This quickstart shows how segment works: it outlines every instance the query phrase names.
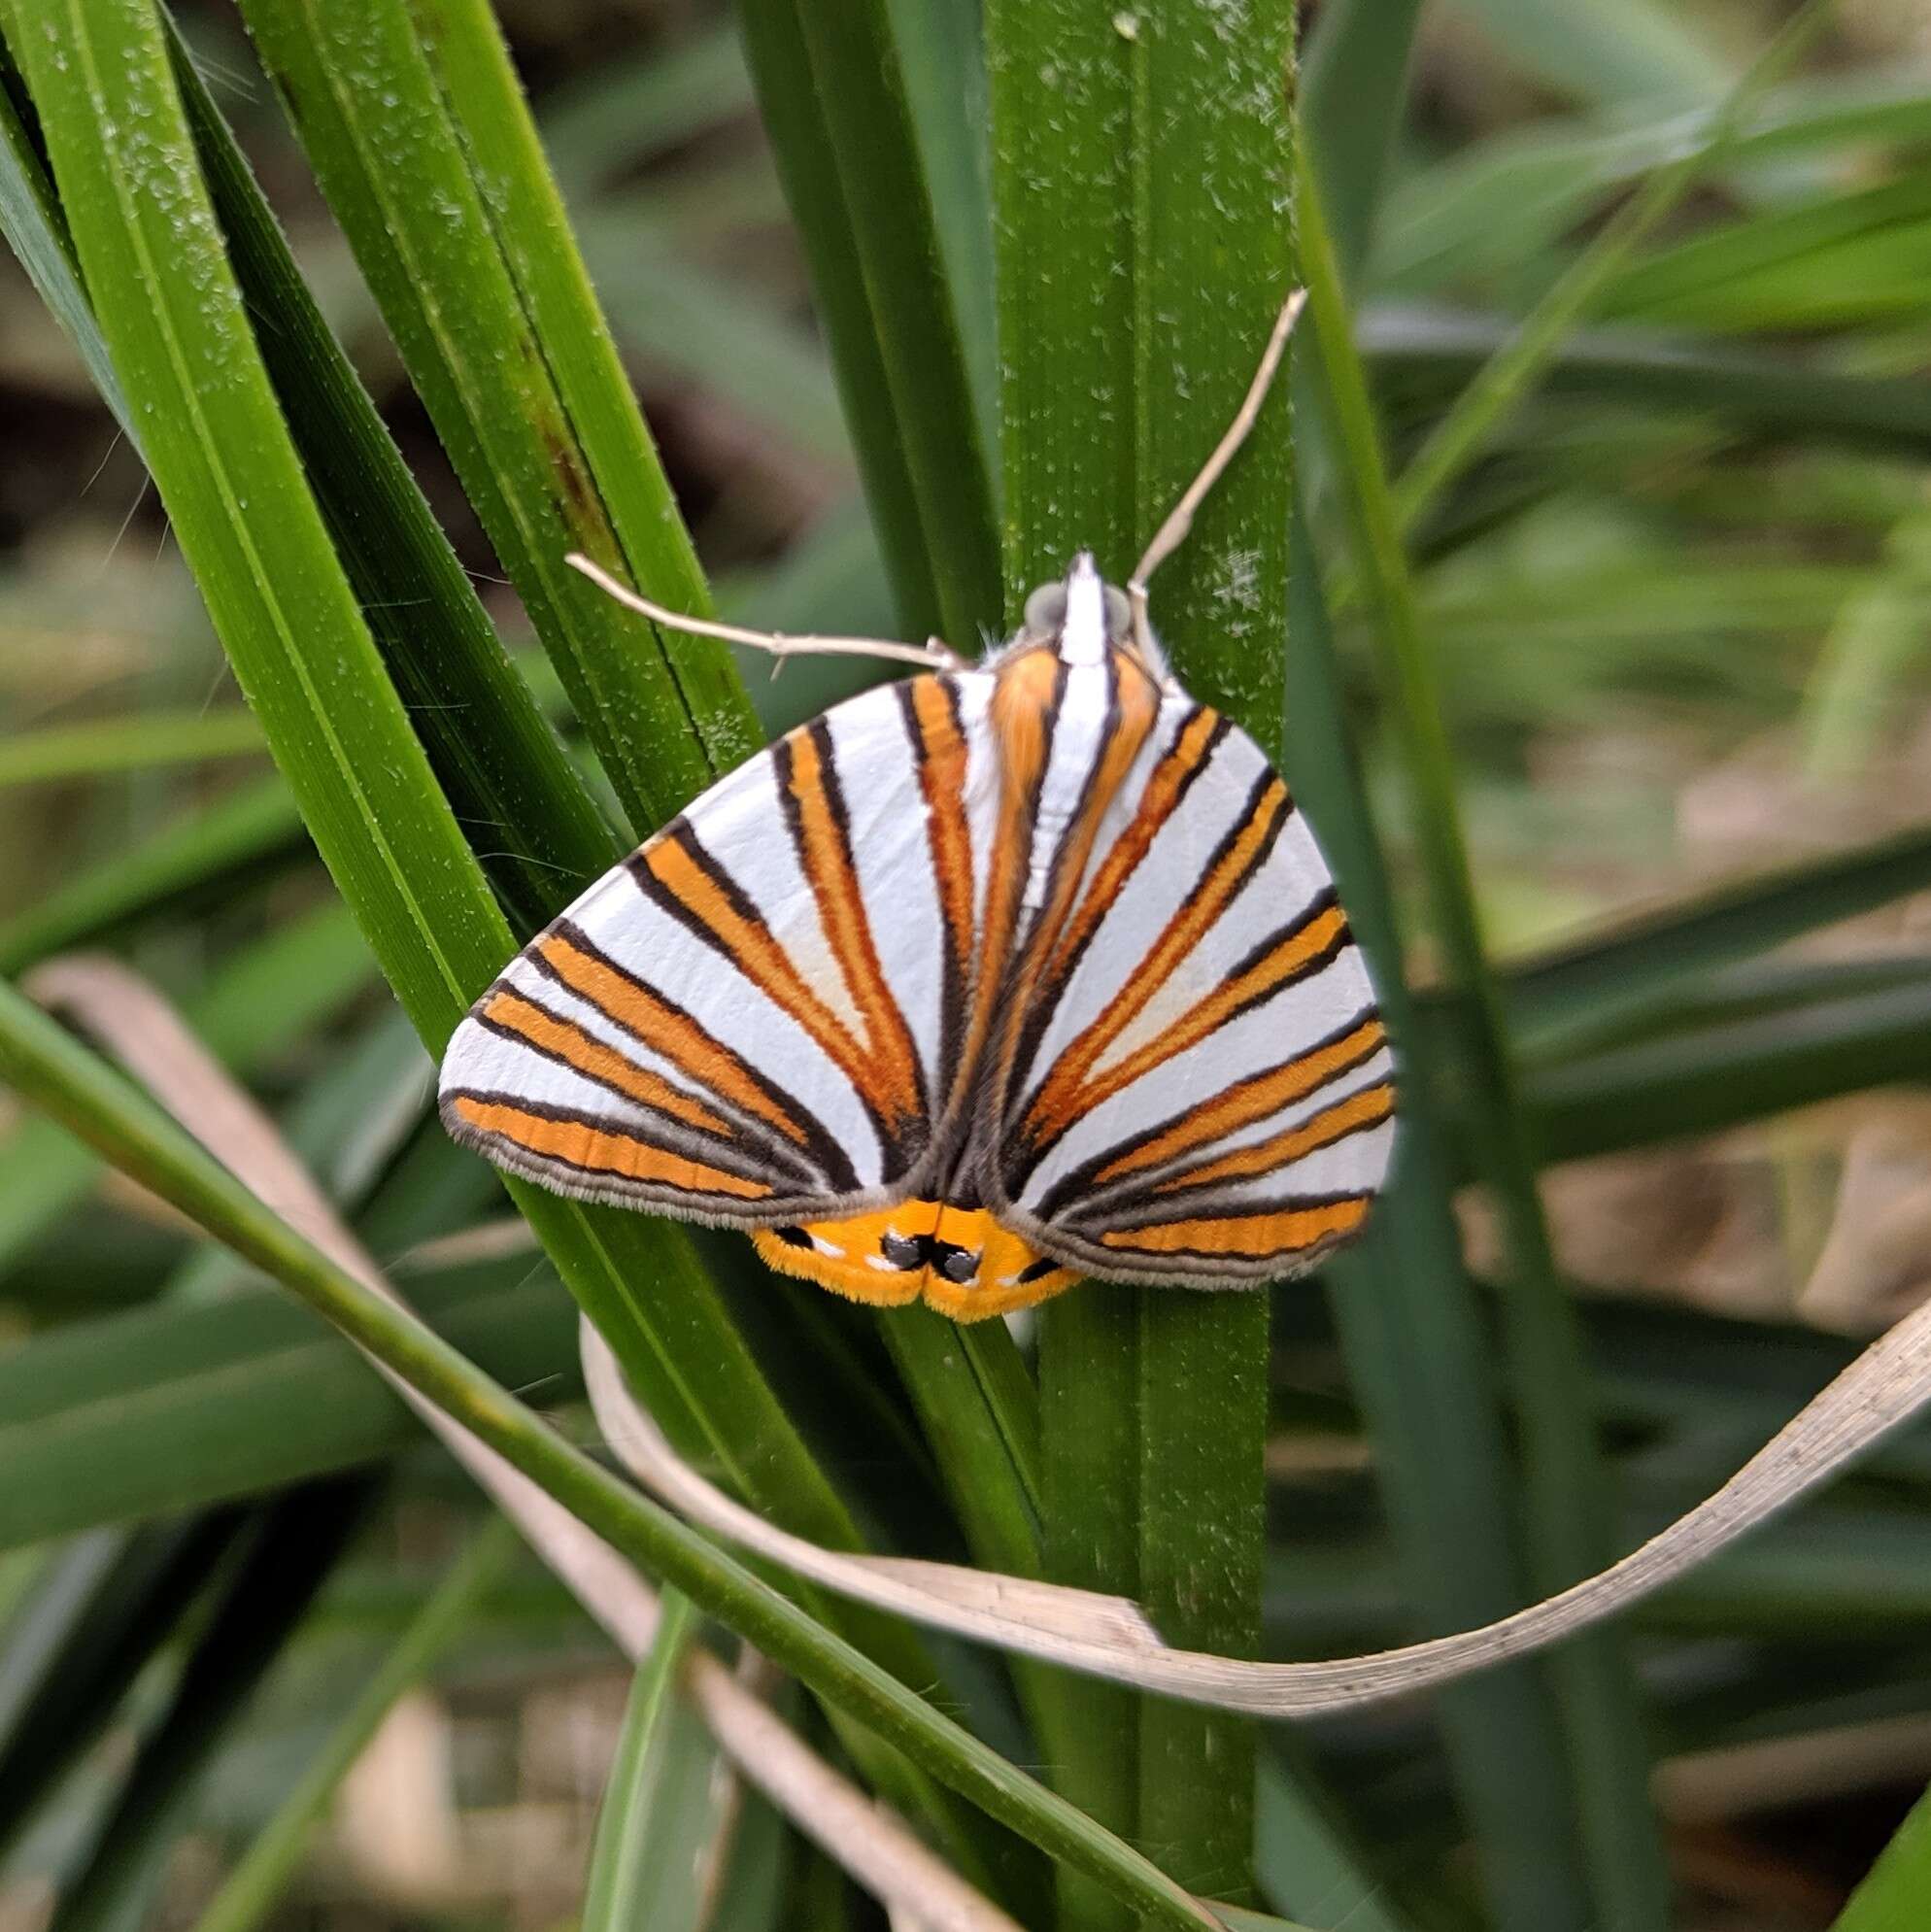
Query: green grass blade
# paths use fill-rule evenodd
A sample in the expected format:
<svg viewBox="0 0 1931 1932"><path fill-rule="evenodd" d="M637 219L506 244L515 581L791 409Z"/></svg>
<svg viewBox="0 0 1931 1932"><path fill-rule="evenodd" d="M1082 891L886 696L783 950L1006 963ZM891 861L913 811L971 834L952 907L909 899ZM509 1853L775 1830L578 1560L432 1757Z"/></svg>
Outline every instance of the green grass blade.
<svg viewBox="0 0 1931 1932"><path fill-rule="evenodd" d="M1916 613L1931 599L1931 510L1920 501L1899 518L1885 534L1880 572L1867 588L1852 593L1833 619L1808 682L1801 725L1805 739L1804 767L1815 781L1838 783L1866 768L1883 741L1904 676L1917 660L1921 634Z"/></svg>
<svg viewBox="0 0 1931 1932"><path fill-rule="evenodd" d="M1720 156L1729 136L1826 22L1836 0L1807 0L1731 91L1713 125L1709 145L1691 149L1653 175L1613 217L1524 320L1518 331L1463 390L1394 488L1397 527L1406 533L1434 507L1537 379L1560 340L1601 297L1645 237L1654 232L1697 182L1707 161Z"/></svg>
<svg viewBox="0 0 1931 1932"><path fill-rule="evenodd" d="M1372 256L1373 286L1384 294L1423 295L1462 284L1472 275L1503 274L1540 247L1548 247L1604 202L1692 146L1707 146L1723 110L1719 104L1625 124L1583 119L1534 121L1486 137L1408 177L1393 190ZM1728 153L1737 162L1914 138L1925 122L1926 93L1922 75L1878 68L1814 76L1776 88L1729 133Z"/></svg>
<svg viewBox="0 0 1931 1932"><path fill-rule="evenodd" d="M424 1676L470 1620L502 1575L517 1540L499 1517L476 1533L330 1731L327 1738L195 1922L195 1932L250 1932L271 1913L339 1788L394 1704Z"/></svg>
<svg viewBox="0 0 1931 1932"><path fill-rule="evenodd" d="M1292 276L1281 207L1289 189L1284 116L1292 20L1280 6L1254 11L1237 39L1223 39L1203 13L999 4L987 13L1000 313L1007 610L1086 546L1118 581L1230 420ZM1170 1640L1239 1654L1254 1646L1261 1526L1255 1475L1264 1430L1265 1297L1193 1297L1111 1287L1069 1295L1042 1311L1040 1357L1044 1529L1049 1575L1138 1597ZM1290 462L1282 395L1157 587L1154 614L1189 685L1271 744L1278 730ZM1251 1881L1252 1740L1237 1726L1085 1685L1085 1749L1062 1766L1063 1787L1114 1825L1165 1848L1197 1889L1238 1899ZM1104 1904L1069 1896L1069 1924L1112 1924Z"/></svg>
<svg viewBox="0 0 1931 1932"><path fill-rule="evenodd" d="M750 62L789 201L803 238L860 464L905 628L910 635L938 634L966 651L999 620L1000 604L994 483L973 384L965 305L985 293L962 294L953 287L932 159L913 115L913 94L899 42L920 40L919 14L876 0L829 9L801 0L747 0L740 13Z"/></svg>
<svg viewBox="0 0 1931 1932"><path fill-rule="evenodd" d="M261 337L265 364L302 448L305 464L375 637L418 719L432 761L464 822L473 825L491 875L525 927L534 927L610 862L614 845L585 788L508 664L480 602L356 376L312 300L243 155L176 35L170 38L173 66L247 305L279 322ZM79 282L65 298L90 367L107 353ZM458 713L447 700L457 687L472 694Z"/></svg>
<svg viewBox="0 0 1931 1932"><path fill-rule="evenodd" d="M870 1658L557 1434L410 1313L380 1299L319 1253L115 1070L4 983L0 983L0 1071L25 1100L46 1109L213 1235L282 1282L455 1419L500 1452L606 1541L739 1634L876 1740L1044 1850L1109 1889L1149 1924L1197 1932L1203 1921L1191 1897L1130 1847L963 1730Z"/></svg>
<svg viewBox="0 0 1931 1932"><path fill-rule="evenodd" d="M153 1871L170 1830L185 1813L212 1756L263 1679L351 1542L365 1526L385 1485L359 1473L294 1489L258 1512L198 1628L162 1712L142 1741L87 1847L80 1872L62 1888L50 1921L50 1932L111 1932Z"/></svg>
<svg viewBox="0 0 1931 1932"><path fill-rule="evenodd" d="M4 1617L0 1632L0 1741L10 1736L78 1612L113 1572L128 1547L129 1539L114 1531L96 1531L38 1551L15 1552L7 1567Z"/></svg>
<svg viewBox="0 0 1931 1932"><path fill-rule="evenodd" d="M1405 982L1393 892L1350 743L1339 665L1304 519L1295 517L1285 765L1334 869L1353 929L1369 959L1405 1070L1404 1124L1398 1173L1357 1248L1332 1258L1322 1271L1352 1387L1370 1423L1415 1635L1440 1634L1482 1625L1530 1600L1526 1571L1515 1544L1515 1488L1492 1370L1489 1308L1466 1274L1452 1191L1459 1178L1455 1122L1444 1117L1428 1072L1432 1049ZM1557 1712L1544 1676L1526 1664L1444 1690L1436 1703L1456 1792L1478 1850L1487 1890L1500 1924L1517 1932L1586 1918L1591 1909L1580 1867Z"/></svg>
<svg viewBox="0 0 1931 1932"><path fill-rule="evenodd" d="M292 456L201 185L157 22L131 0L98 11L38 0L22 9L22 43L62 198L100 320L175 527L237 671L325 858L358 908L378 953L409 960L399 989L431 1038L444 1032L508 951L507 935L388 682ZM101 136L101 121L152 123L154 137L136 146ZM327 638L329 651L305 650L308 638Z"/></svg>
<svg viewBox="0 0 1931 1932"><path fill-rule="evenodd" d="M1705 1022L1626 1045L1612 1046L1535 1068L1525 1082L1525 1096L1536 1116L1537 1139L1549 1160L1575 1159L1719 1131L1834 1097L1879 1087L1922 1082L1931 1064L1931 986L1919 979L1733 1018L1714 1013Z"/></svg>
<svg viewBox="0 0 1931 1932"><path fill-rule="evenodd" d="M556 387L565 423L578 444L621 553L635 580L679 610L708 606L708 591L668 484L606 327L489 0L451 0L418 29L457 137ZM685 715L683 738L703 755L704 776L690 781L693 795L712 776L736 764L762 740L754 712L728 652L702 648L701 640L677 635L666 649L671 678ZM616 700L603 717L579 713L608 765L613 742L636 756L628 679L612 675L643 653L637 626L631 623L621 661L606 643L586 659L598 677L615 683ZM552 450L553 474L569 495L568 465ZM661 734L650 742L653 759L667 763L672 748ZM377 117L392 135L396 122L379 112ZM640 797L625 799L635 820ZM385 13L409 12L390 3Z"/></svg>
<svg viewBox="0 0 1931 1932"><path fill-rule="evenodd" d="M679 372L736 408L762 431L784 437L805 454L845 473L852 462L851 443L832 375L819 347L780 318L762 314L736 288L689 265L642 212L603 211L588 213L578 227L585 255L621 339L655 364Z"/></svg>
<svg viewBox="0 0 1931 1932"><path fill-rule="evenodd" d="M698 1932L705 1846L717 1820L707 1815L715 1801L716 1753L699 1721L678 1693L678 1676L701 1621L687 1600L671 1591L662 1598L661 1621L650 1651L635 1673L615 1755L600 1802L582 1915L582 1932L633 1932L633 1928L663 1927L665 1932Z"/></svg>
<svg viewBox="0 0 1931 1932"><path fill-rule="evenodd" d="M1385 1888L1361 1864L1357 1852L1335 1823L1305 1796L1304 1780L1292 1779L1271 1760L1264 1757L1260 1767L1257 1809L1257 1867L1262 1888L1271 1902L1291 1911L1314 1932L1410 1932L1406 1921L1385 1898Z"/></svg>
<svg viewBox="0 0 1931 1932"><path fill-rule="evenodd" d="M243 15L427 410L634 826L660 824L758 740L722 649L692 638L666 643L604 598L562 562L576 549L638 579L673 607L701 611L706 593L653 450L603 333L492 22L473 5L439 10L434 36L420 37L400 0L355 0L322 9L294 0L251 0Z"/></svg>
<svg viewBox="0 0 1931 1932"><path fill-rule="evenodd" d="M1812 439L1921 459L1931 448L1931 394L1915 380L1848 374L1812 361L1709 347L1699 341L1621 329L1572 332L1559 346L1543 379L1547 393L1678 410L1773 436ZM1514 324L1493 318L1432 308L1377 309L1362 317L1358 340L1381 389L1438 395L1460 389L1512 338Z"/></svg>
<svg viewBox="0 0 1931 1932"><path fill-rule="evenodd" d="M1024 1365L1010 1346L979 1346L978 1324L961 1327L919 1307L882 1324L883 1338L917 1408L927 1441L976 1560L987 1568L1035 1576L1039 1574L1037 1473L1038 1397Z"/></svg>
<svg viewBox="0 0 1931 1932"><path fill-rule="evenodd" d="M338 1339L282 1299L254 1290L210 1305L160 1305L78 1324L30 1339L0 1362L0 1441L15 1474L0 1497L0 1548L21 1547L100 1525L209 1507L394 1455L421 1440L420 1424ZM491 1376L512 1384L540 1381L546 1398L566 1401L577 1392L573 1309L546 1270L532 1275L526 1255L411 1281L411 1291L435 1326Z"/></svg>
<svg viewBox="0 0 1931 1932"><path fill-rule="evenodd" d="M182 764L207 763L266 751L259 729L246 710L174 711L159 709L125 718L106 718L71 726L51 727L0 738L0 790Z"/></svg>
<svg viewBox="0 0 1931 1932"><path fill-rule="evenodd" d="M1543 1053L1580 1034L1604 1032L1629 1020L1672 991L1723 965L1770 950L1803 934L1880 907L1931 886L1931 830L1913 828L1848 852L1722 886L1688 903L1619 923L1610 932L1545 952L1509 970L1505 994L1511 1030L1525 1046Z"/></svg>
<svg viewBox="0 0 1931 1932"><path fill-rule="evenodd" d="M1317 15L1302 66L1299 113L1321 178L1332 185L1328 220L1342 274L1351 280L1369 255L1388 166L1406 102L1407 70L1421 0L1334 0Z"/></svg>
<svg viewBox="0 0 1931 1932"><path fill-rule="evenodd" d="M93 319L65 221L31 131L31 114L20 78L7 50L0 45L0 227L41 297L72 341L99 392L125 433L133 434L125 402Z"/></svg>
<svg viewBox="0 0 1931 1932"><path fill-rule="evenodd" d="M347 358L316 306L240 150L176 35L170 38L174 72L244 300L252 313L277 319L256 340L325 521L375 640L449 799L520 931L539 926L613 861L616 843L578 774L507 658L472 586Z"/></svg>
<svg viewBox="0 0 1931 1932"><path fill-rule="evenodd" d="M1842 192L1751 215L1664 249L1621 269L1595 305L1605 318L1710 331L1773 331L1856 326L1908 313L1931 224L1931 208L1921 177L1910 176L1854 193Z"/></svg>
<svg viewBox="0 0 1931 1932"><path fill-rule="evenodd" d="M1411 810L1446 974L1466 1002L1460 1074L1467 1083L1474 1167L1494 1195L1510 1271L1505 1333L1523 1441L1531 1581L1545 1594L1595 1571L1613 1553L1577 1325L1557 1277L1536 1186L1534 1142L1512 1068L1497 987L1485 961L1434 667L1424 645L1373 413L1304 151L1298 184L1303 254L1325 386L1339 431L1347 500L1409 792ZM1647 1753L1627 1664L1612 1634L1598 1632L1559 1648L1550 1659L1563 1710L1578 1817L1598 1914L1606 1922L1648 1925L1668 1915L1668 1879L1647 1789Z"/></svg>
<svg viewBox="0 0 1931 1932"><path fill-rule="evenodd" d="M728 25L705 28L663 48L654 45L641 56L595 63L560 88L553 88L537 103L544 143L554 174L568 196L588 204L598 185L642 160L680 145L752 108L751 81L734 32Z"/></svg>
<svg viewBox="0 0 1931 1932"><path fill-rule="evenodd" d="M1492 46L1514 66L1585 100L1609 106L1636 103L1651 106L1659 99L1693 100L1721 92L1725 74L1718 58L1676 11L1653 0L1637 0L1609 17L1588 0L1460 0L1459 11L1487 30Z"/></svg>
<svg viewBox="0 0 1931 1932"><path fill-rule="evenodd" d="M1830 1932L1908 1932L1923 1923L1931 1908L1931 1794L1918 1800L1833 1923Z"/></svg>
<svg viewBox="0 0 1931 1932"><path fill-rule="evenodd" d="M213 891L304 856L310 848L301 818L285 783L277 777L239 789L208 806L186 814L140 842L101 860L46 894L35 905L0 924L0 970L14 975L52 954L96 941L190 895Z"/></svg>
<svg viewBox="0 0 1931 1932"><path fill-rule="evenodd" d="M57 1607L61 1623L58 1641L45 1648L32 1683L13 1685L5 1736L0 1742L0 1848L11 1844L59 1778L88 1746L206 1584L209 1574L225 1560L250 1520L247 1510L232 1508L205 1513L190 1522L149 1526L119 1544L113 1566Z"/></svg>

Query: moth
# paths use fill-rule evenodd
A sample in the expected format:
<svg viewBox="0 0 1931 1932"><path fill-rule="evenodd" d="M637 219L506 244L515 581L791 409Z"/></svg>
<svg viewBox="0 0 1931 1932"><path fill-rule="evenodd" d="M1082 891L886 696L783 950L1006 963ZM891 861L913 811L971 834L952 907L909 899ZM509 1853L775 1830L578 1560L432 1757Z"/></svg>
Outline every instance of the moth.
<svg viewBox="0 0 1931 1932"><path fill-rule="evenodd" d="M1062 581L1033 591L1012 638L970 665L937 645L773 637L675 615L573 558L611 593L666 626L783 651L855 649L918 662L920 673L844 701L738 766L587 892L513 960L454 1034L441 1068L439 1102L448 1132L502 1168L565 1195L746 1231L769 1267L876 1306L916 1302L966 1322L1046 1301L1084 1278L1231 1288L1303 1271L1357 1233L1387 1171L1394 1131L1393 1061L1369 976L1313 835L1281 778L1250 736L1180 687L1148 623L1146 587L1257 416L1299 305L1289 302L1237 418L1121 592L1081 553Z"/></svg>

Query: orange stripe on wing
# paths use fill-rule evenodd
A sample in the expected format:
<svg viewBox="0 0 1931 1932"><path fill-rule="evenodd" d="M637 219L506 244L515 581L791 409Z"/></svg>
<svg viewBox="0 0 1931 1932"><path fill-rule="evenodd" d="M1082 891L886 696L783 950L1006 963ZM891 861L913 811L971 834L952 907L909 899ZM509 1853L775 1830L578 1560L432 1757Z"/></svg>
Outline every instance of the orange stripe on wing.
<svg viewBox="0 0 1931 1932"><path fill-rule="evenodd" d="M1276 829L1289 804L1286 786L1271 774L1234 835L1227 839L1209 872L1176 911L1143 960L1096 1019L1062 1052L1040 1086L1026 1120L1029 1137L1041 1144L1061 1135L1091 1103L1085 1089L1094 1065L1145 1006L1221 915Z"/></svg>
<svg viewBox="0 0 1931 1932"><path fill-rule="evenodd" d="M1342 1099L1304 1122L1252 1145L1237 1149L1196 1168L1154 1184L1155 1195L1223 1181L1263 1175L1333 1144L1351 1134L1379 1124L1392 1116L1394 1102L1393 1086L1382 1082Z"/></svg>
<svg viewBox="0 0 1931 1932"><path fill-rule="evenodd" d="M731 1126L696 1100L603 1042L576 1023L552 1014L510 990L494 993L482 1009L482 1018L560 1060L591 1078L651 1107L711 1133L728 1136Z"/></svg>
<svg viewBox="0 0 1931 1932"><path fill-rule="evenodd" d="M541 1113L504 1102L457 1094L452 1102L458 1118L476 1131L499 1137L527 1152L585 1172L665 1186L678 1191L752 1200L766 1198L773 1192L767 1184L740 1176L656 1146L632 1135L577 1119Z"/></svg>
<svg viewBox="0 0 1931 1932"><path fill-rule="evenodd" d="M1378 1017L1371 1015L1345 1034L1280 1066L1237 1084L1099 1169L1092 1179L1096 1185L1164 1163L1221 1138L1258 1121L1312 1092L1331 1079L1365 1061L1385 1042L1385 1029Z"/></svg>
<svg viewBox="0 0 1931 1932"><path fill-rule="evenodd" d="M990 705L990 725L998 748L1001 794L992 839L979 951L979 970L970 1024L962 1054L962 1070L975 1066L991 1029L995 1006L1002 993L1029 868L1037 802L1050 750L1051 723L1060 697L1062 666L1054 650L1042 647L1029 650L1001 663Z"/></svg>
<svg viewBox="0 0 1931 1932"><path fill-rule="evenodd" d="M1002 1094L1025 1075L1057 1005L1064 961L1077 958L1084 936L1068 952L1063 935L1071 921L1089 932L1107 908L1095 900L1118 890L1102 882L1082 896L1081 886L1105 814L1133 768L1158 719L1161 692L1136 661L1116 651L1109 664L1111 700L1104 735L1076 810L1060 837L1053 859L1053 893L1027 936L1025 955L1004 995L1005 1035L999 1062L998 1088Z"/></svg>
<svg viewBox="0 0 1931 1932"><path fill-rule="evenodd" d="M804 1031L890 1129L904 1118L894 1111L894 1097L877 1065L822 999L809 987L761 917L740 907L710 874L679 836L663 834L644 847L638 857L659 886L681 905L694 923L712 934L739 971Z"/></svg>
<svg viewBox="0 0 1931 1932"><path fill-rule="evenodd" d="M1352 1233L1363 1222L1371 1203L1370 1197L1352 1197L1336 1202L1251 1215L1192 1218L1100 1234L1099 1241L1111 1250L1161 1255L1263 1259L1290 1256Z"/></svg>
<svg viewBox="0 0 1931 1932"><path fill-rule="evenodd" d="M883 972L865 910L845 824L831 793L837 777L829 763L830 737L821 724L798 730L785 739L781 771L788 769L788 792L796 809L795 831L800 864L813 891L830 948L865 1029L865 1058L885 1119L898 1123L923 1114L916 1053L906 1023Z"/></svg>
<svg viewBox="0 0 1931 1932"><path fill-rule="evenodd" d="M924 750L919 772L928 811L928 833L938 885L938 899L954 963L963 982L970 970L975 936L974 867L965 798L968 752L946 686L935 676L911 679L908 688L914 722Z"/></svg>
<svg viewBox="0 0 1931 1932"><path fill-rule="evenodd" d="M1128 1054L1081 1089L1066 1125L1208 1036L1235 1013L1292 980L1330 951L1346 933L1345 920L1338 905L1331 905L1302 927L1288 934L1251 966L1229 980L1144 1045Z"/></svg>
<svg viewBox="0 0 1931 1932"><path fill-rule="evenodd" d="M1049 984L1061 980L1114 902L1127 879L1138 865L1211 749L1221 724L1218 714L1204 706L1194 714L1149 776L1134 817L1108 850L1072 917L1056 943L1044 979Z"/></svg>
<svg viewBox="0 0 1931 1932"><path fill-rule="evenodd" d="M1115 698L1113 719L1079 812L1064 832L1056 861L1058 887L1043 929L1046 933L1057 932L1067 916L1067 902L1080 886L1104 813L1131 769L1156 722L1160 704L1160 691L1136 664L1116 652L1113 661ZM1074 913L1075 919L1084 919L1093 895L1086 897Z"/></svg>
<svg viewBox="0 0 1931 1932"><path fill-rule="evenodd" d="M771 1126L800 1146L808 1144L809 1135L763 1088L732 1054L691 1018L558 932L539 939L534 950L564 987L641 1038L698 1084Z"/></svg>

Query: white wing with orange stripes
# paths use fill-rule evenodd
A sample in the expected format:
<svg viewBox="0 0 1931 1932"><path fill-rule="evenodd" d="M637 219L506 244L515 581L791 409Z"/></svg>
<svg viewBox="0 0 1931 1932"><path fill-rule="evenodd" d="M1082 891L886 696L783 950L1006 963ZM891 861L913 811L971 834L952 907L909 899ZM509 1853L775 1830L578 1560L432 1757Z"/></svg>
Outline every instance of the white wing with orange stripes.
<svg viewBox="0 0 1931 1932"><path fill-rule="evenodd" d="M439 1105L449 1132L500 1166L567 1194L735 1226L769 1226L886 1205L916 1189L955 1096L998 786L986 720L994 678L973 672L915 678L856 696L747 762L586 894L515 959L456 1032L442 1065Z"/></svg>
<svg viewBox="0 0 1931 1932"><path fill-rule="evenodd" d="M1385 1175L1393 1140L1392 1064L1368 975L1310 831L1257 745L1226 721L1170 689L1155 729L1101 817L1071 909L1033 960L1025 1010L1008 1039L998 1112L980 1164L989 1205L999 1218L1063 1263L1101 1276L1143 1276L1208 1286L1298 1272L1356 1231Z"/></svg>

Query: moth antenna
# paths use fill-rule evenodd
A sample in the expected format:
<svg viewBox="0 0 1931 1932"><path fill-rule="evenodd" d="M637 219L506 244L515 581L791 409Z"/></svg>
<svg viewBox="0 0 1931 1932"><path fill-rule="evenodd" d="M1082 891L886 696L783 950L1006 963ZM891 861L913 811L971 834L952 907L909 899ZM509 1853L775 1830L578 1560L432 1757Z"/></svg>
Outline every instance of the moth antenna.
<svg viewBox="0 0 1931 1932"><path fill-rule="evenodd" d="M582 553L568 553L563 560L619 603L670 629L740 644L766 652L780 661L801 655L840 655L867 657L913 663L925 669L963 670L970 666L935 636L920 647L893 640L835 636L800 635L760 631L678 613L646 597L622 583Z"/></svg>
<svg viewBox="0 0 1931 1932"><path fill-rule="evenodd" d="M1285 352L1286 346L1307 295L1304 288L1292 291L1279 313L1247 391L1236 415L1208 458L1169 512L1145 550L1127 584L1135 643L1145 654L1153 648L1147 613L1149 578L1187 537L1200 505L1221 478L1256 423Z"/></svg>

